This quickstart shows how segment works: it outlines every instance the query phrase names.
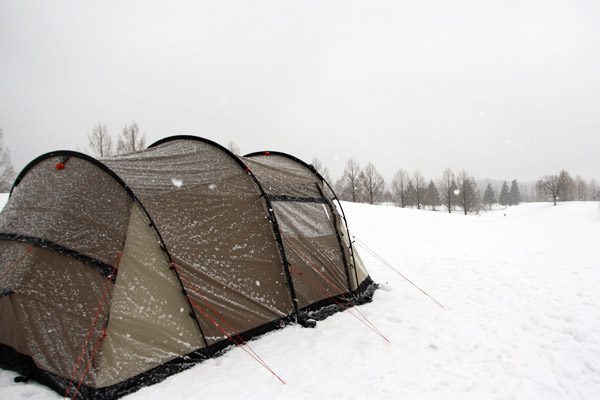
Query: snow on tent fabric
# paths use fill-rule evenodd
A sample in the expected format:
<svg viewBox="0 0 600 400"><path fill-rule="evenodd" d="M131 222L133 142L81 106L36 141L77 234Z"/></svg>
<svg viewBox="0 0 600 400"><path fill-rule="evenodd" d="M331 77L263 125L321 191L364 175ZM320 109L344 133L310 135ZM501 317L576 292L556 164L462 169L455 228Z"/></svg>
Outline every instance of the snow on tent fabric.
<svg viewBox="0 0 600 400"><path fill-rule="evenodd" d="M350 299L355 305L371 300L375 287L350 241L343 214L330 187L312 167L291 156L274 152L253 153L241 158L210 140L189 136L173 136L157 142L144 151L97 160L78 152L58 151L42 155L25 167L14 183L10 198L0 216L0 367L12 369L61 393L95 399L115 398L161 380L214 355L232 344L228 336L239 334L245 340L293 322L303 323L309 318L319 318L335 310L335 303ZM289 273L292 266L305 275Z"/></svg>

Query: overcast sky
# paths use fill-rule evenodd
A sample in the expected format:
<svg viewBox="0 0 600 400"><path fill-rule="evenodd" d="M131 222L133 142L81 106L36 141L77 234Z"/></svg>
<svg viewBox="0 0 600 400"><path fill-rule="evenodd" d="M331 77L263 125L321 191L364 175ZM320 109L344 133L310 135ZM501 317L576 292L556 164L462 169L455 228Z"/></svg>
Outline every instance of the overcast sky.
<svg viewBox="0 0 600 400"><path fill-rule="evenodd" d="M564 168L587 179L600 178L600 1L461 0L447 1L348 1L260 1L54 1L0 0L0 123L17 172L38 155L58 149L83 150L95 122L102 121L115 138L126 124L136 121L149 144L168 135L187 134L202 136L225 145L233 140L244 153L262 150L282 150L309 162L317 156L330 170L335 181L351 156L363 165L371 161L389 182L398 169L420 170L427 179L438 179L445 168L468 171L477 178L533 180Z"/></svg>

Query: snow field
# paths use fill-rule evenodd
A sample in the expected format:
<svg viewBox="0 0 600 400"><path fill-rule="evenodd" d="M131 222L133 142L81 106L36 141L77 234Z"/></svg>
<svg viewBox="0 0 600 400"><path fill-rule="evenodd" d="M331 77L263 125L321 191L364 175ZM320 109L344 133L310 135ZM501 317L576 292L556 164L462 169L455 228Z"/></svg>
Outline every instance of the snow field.
<svg viewBox="0 0 600 400"><path fill-rule="evenodd" d="M372 302L358 308L392 343L387 343L348 312L339 313L317 324L315 330L294 326L264 335L249 345L287 384L282 384L241 349L235 348L223 355L127 396L128 400L245 398L250 399L539 399L597 399L600 392L600 213L599 203L562 203L555 207L547 203L527 204L474 216L348 203L343 203L352 233L443 305L443 309L362 248L357 247L373 279L381 285ZM13 384L14 373L0 370L0 399L60 399L59 395L35 383Z"/></svg>

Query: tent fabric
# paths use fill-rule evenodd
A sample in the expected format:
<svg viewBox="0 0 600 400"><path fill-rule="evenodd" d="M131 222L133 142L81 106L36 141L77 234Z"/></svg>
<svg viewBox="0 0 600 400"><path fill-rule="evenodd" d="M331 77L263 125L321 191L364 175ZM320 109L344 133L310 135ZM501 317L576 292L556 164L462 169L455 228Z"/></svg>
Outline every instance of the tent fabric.
<svg viewBox="0 0 600 400"><path fill-rule="evenodd" d="M152 383L214 355L231 344L229 337L239 335L245 340L289 323L320 315L318 310L350 296L356 304L371 300L375 286L351 244L341 207L330 187L311 166L283 153L256 153L240 157L210 140L189 136L179 136L162 139L144 151L97 160L79 153L67 151L50 152L31 162L17 178L0 220L0 364L48 385L60 393L73 395L76 387L87 398L115 398Z"/></svg>

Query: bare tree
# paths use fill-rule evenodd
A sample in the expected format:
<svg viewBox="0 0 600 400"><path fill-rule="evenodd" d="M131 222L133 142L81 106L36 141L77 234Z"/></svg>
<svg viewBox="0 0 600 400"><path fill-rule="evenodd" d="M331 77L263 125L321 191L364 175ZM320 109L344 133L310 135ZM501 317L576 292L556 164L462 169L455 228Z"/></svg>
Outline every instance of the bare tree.
<svg viewBox="0 0 600 400"><path fill-rule="evenodd" d="M360 176L361 172L359 163L353 159L349 159L345 168L342 176L336 185L340 189L341 195L343 200L355 202L360 202L362 198L360 184Z"/></svg>
<svg viewBox="0 0 600 400"><path fill-rule="evenodd" d="M580 201L586 201L588 197L588 186L581 176L577 175L575 181L576 181L577 195L577 199Z"/></svg>
<svg viewBox="0 0 600 400"><path fill-rule="evenodd" d="M408 185L410 179L407 173L403 169L399 169L396 173L393 179L392 184L392 190L394 198L396 205L403 208L407 206L407 201L406 192Z"/></svg>
<svg viewBox="0 0 600 400"><path fill-rule="evenodd" d="M113 141L108 132L106 125L102 124L98 121L94 126L92 133L88 137L88 145L91 152L96 156L100 158L106 157L112 155L113 151Z"/></svg>
<svg viewBox="0 0 600 400"><path fill-rule="evenodd" d="M2 129L0 129L0 192L6 192L10 191L13 182L15 178L15 172L11 161L9 149L5 147L4 142L4 135Z"/></svg>
<svg viewBox="0 0 600 400"><path fill-rule="evenodd" d="M366 166L362 174L362 178L363 192L365 196L366 201L371 204L379 204L383 199L383 195L385 191L385 183L383 178L376 169L374 165L369 162Z"/></svg>
<svg viewBox="0 0 600 400"><path fill-rule="evenodd" d="M553 201L555 206L557 205L557 202L562 194L564 187L562 180L559 175L548 175L543 177L539 180L538 185L542 193L550 197Z"/></svg>
<svg viewBox="0 0 600 400"><path fill-rule="evenodd" d="M414 197L414 202L417 207L417 209L421 209L421 206L423 202L424 193L426 189L425 184L425 180L421 173L417 170L413 174Z"/></svg>
<svg viewBox="0 0 600 400"><path fill-rule="evenodd" d="M452 170L448 168L443 173L442 177L439 182L439 189L441 197L442 202L447 211L451 213L454 208L456 204L456 198L458 191L456 184L455 178L454 174Z"/></svg>
<svg viewBox="0 0 600 400"><path fill-rule="evenodd" d="M120 137L119 137L117 145L117 153L122 154L127 153L131 153L143 150L145 147L145 134L141 135L138 126L135 122L130 125L124 127Z"/></svg>
<svg viewBox="0 0 600 400"><path fill-rule="evenodd" d="M388 190L386 190L383 196L383 201L386 203L390 204L394 202L394 199L392 193Z"/></svg>
<svg viewBox="0 0 600 400"><path fill-rule="evenodd" d="M236 145L234 141L230 141L227 145L227 149L231 151L234 154L239 156L240 154L240 150L238 146Z"/></svg>
<svg viewBox="0 0 600 400"><path fill-rule="evenodd" d="M330 177L328 168L324 166L318 158L314 158L311 163L312 165L316 170L327 182L331 182L331 178Z"/></svg>
<svg viewBox="0 0 600 400"><path fill-rule="evenodd" d="M476 187L475 179L464 170L459 173L457 181L457 186L458 190L457 201L458 205L463 209L465 216L470 211L477 209L479 203L478 199L478 195Z"/></svg>

